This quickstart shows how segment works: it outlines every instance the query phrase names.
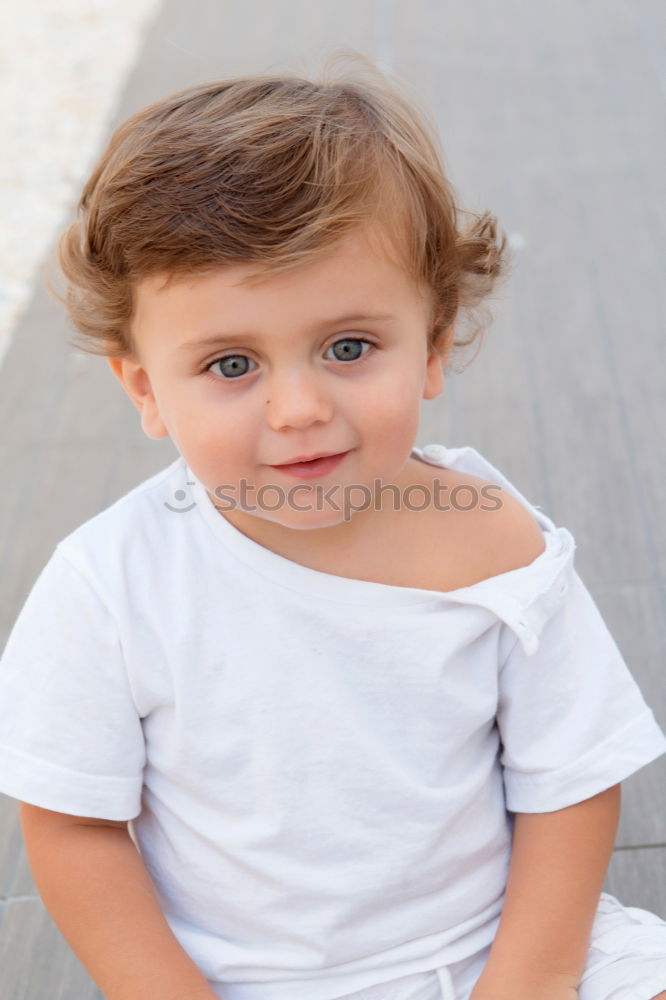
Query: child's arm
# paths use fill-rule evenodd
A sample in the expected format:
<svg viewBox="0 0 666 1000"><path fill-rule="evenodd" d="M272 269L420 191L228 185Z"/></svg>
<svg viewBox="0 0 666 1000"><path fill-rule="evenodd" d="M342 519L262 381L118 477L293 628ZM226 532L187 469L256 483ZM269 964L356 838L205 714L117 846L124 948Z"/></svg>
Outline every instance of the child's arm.
<svg viewBox="0 0 666 1000"><path fill-rule="evenodd" d="M32 874L45 906L66 940L108 1000L217 1000L208 983L173 934L162 912L147 870L125 824L75 817L21 803L20 817Z"/></svg>
<svg viewBox="0 0 666 1000"><path fill-rule="evenodd" d="M486 965L469 1000L557 1000L577 997L577 986L585 964L593 922L615 840L620 811L620 788L618 784L601 793L570 807L547 813L516 813L512 851L504 907Z"/></svg>

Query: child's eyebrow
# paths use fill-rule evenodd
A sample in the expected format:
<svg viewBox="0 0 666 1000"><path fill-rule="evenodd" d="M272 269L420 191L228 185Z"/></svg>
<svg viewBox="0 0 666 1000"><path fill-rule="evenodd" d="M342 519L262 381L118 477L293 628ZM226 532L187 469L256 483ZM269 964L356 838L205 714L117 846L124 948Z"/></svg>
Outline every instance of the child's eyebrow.
<svg viewBox="0 0 666 1000"><path fill-rule="evenodd" d="M258 335L250 332L237 334L233 333L219 332L197 339L190 340L180 345L180 350L191 350L230 342L237 343L243 341L249 341L261 339ZM353 313L322 320L316 325L323 326L333 326L349 322L378 321L386 321L395 320L395 315L388 313Z"/></svg>

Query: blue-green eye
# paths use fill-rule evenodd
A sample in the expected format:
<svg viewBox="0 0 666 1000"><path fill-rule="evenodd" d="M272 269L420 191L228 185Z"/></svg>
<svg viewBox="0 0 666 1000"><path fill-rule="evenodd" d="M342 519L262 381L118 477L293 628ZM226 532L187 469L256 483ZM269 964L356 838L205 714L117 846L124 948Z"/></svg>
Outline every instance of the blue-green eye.
<svg viewBox="0 0 666 1000"><path fill-rule="evenodd" d="M339 354L334 360L345 361L354 361L360 359L363 355L361 348L362 343L372 346L371 342L363 338L345 338L337 341L328 349L333 350L340 348Z"/></svg>
<svg viewBox="0 0 666 1000"><path fill-rule="evenodd" d="M212 370L213 366L217 364L221 365L221 372L226 380L232 380L245 374L247 370L247 365L250 359L243 355L237 354L235 355L230 355L214 360L207 368L208 371Z"/></svg>
<svg viewBox="0 0 666 1000"><path fill-rule="evenodd" d="M255 364L250 358L241 354L233 354L218 358L208 364L205 369L205 373L210 373L217 379L221 375L223 380L230 381L241 377L248 373L248 364ZM331 360L346 362L363 360L371 351L362 352L362 345L366 344L370 349L374 346L373 342L365 338L348 337L337 340L326 352L335 350L337 356ZM212 371L215 365L221 366L219 372Z"/></svg>

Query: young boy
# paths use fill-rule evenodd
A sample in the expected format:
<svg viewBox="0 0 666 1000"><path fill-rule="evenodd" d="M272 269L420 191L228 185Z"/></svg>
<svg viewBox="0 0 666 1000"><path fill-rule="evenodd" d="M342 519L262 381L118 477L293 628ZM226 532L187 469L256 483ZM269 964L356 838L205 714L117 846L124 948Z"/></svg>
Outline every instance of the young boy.
<svg viewBox="0 0 666 1000"><path fill-rule="evenodd" d="M0 790L21 799L21 820L35 882L53 918L109 1000L316 1000L445 996L450 1000L589 1000L652 998L666 985L666 923L600 892L617 828L620 780L665 752L666 742L573 565L574 539L530 503L474 449L414 448L421 399L439 395L459 310L479 303L505 271L504 248L488 215L459 230L455 201L423 122L389 87L259 77L195 87L147 107L117 129L82 194L80 217L61 238L60 263L69 280L68 307L88 349L107 357L152 438L171 436L181 457L59 542L14 627L0 667Z"/></svg>

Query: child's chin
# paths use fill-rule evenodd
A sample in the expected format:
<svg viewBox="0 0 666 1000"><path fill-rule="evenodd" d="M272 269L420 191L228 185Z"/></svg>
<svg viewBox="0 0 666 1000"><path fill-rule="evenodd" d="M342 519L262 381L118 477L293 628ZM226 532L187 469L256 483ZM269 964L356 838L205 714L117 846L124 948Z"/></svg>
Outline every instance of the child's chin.
<svg viewBox="0 0 666 1000"><path fill-rule="evenodd" d="M274 512L270 519L286 528L297 530L312 530L330 528L334 527L344 522L344 516L342 511L321 510L319 511L291 511L284 513Z"/></svg>

